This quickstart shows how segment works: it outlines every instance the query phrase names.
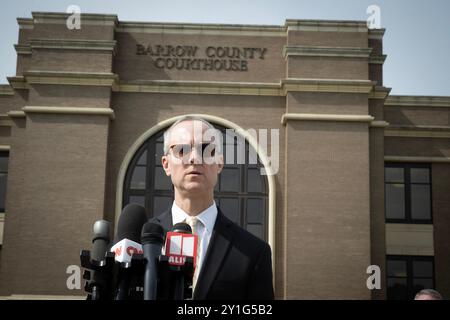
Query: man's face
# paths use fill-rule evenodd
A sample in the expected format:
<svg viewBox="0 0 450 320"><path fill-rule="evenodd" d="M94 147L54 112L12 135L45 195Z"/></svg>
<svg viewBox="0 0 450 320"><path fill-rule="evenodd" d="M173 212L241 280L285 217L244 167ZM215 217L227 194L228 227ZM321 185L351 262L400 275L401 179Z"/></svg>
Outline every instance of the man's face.
<svg viewBox="0 0 450 320"><path fill-rule="evenodd" d="M214 138L210 136L211 130L203 121L189 120L179 123L171 129L169 137L169 150L167 154L162 157L162 165L167 175L171 177L172 182L175 188L179 193L191 196L213 195L214 187L217 182L218 175L221 171L223 167L223 157L213 151L214 145Z"/></svg>

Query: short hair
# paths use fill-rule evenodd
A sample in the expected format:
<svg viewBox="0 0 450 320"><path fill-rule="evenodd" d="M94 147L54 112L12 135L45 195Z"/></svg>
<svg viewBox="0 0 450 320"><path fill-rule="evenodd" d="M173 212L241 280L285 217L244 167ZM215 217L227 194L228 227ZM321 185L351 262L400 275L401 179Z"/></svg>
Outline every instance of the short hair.
<svg viewBox="0 0 450 320"><path fill-rule="evenodd" d="M420 291L415 295L415 299L416 299L420 296L425 295L431 296L433 299L438 300L442 300L442 298L441 294L437 291L433 289L424 289Z"/></svg>
<svg viewBox="0 0 450 320"><path fill-rule="evenodd" d="M215 130L217 132L217 136L219 140L217 144L217 151L221 154L222 154L222 150L223 140L222 133L211 124L211 123L204 119L200 117L196 116L183 116L171 125L164 133L164 138L163 151L165 156L168 152L169 150L170 136L171 130L180 123L187 121L199 121L203 123L211 129Z"/></svg>

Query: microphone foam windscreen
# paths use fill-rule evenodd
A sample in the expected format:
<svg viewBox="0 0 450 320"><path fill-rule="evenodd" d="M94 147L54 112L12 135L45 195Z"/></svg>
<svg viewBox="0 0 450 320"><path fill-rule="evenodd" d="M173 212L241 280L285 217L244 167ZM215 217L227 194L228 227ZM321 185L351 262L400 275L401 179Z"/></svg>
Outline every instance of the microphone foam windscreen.
<svg viewBox="0 0 450 320"><path fill-rule="evenodd" d="M183 222L179 223L178 223L173 226L172 231L174 232L187 233L192 234L192 230L190 226L186 223Z"/></svg>
<svg viewBox="0 0 450 320"><path fill-rule="evenodd" d="M145 208L139 205L135 204L128 204L123 209L119 219L117 231L116 241L119 241L125 238L139 243L141 231L144 224L148 220Z"/></svg>
<svg viewBox="0 0 450 320"><path fill-rule="evenodd" d="M141 238L141 242L142 244L147 243L163 243L164 241L164 231L163 227L159 224L154 223L150 222L148 222L143 225L142 229Z"/></svg>

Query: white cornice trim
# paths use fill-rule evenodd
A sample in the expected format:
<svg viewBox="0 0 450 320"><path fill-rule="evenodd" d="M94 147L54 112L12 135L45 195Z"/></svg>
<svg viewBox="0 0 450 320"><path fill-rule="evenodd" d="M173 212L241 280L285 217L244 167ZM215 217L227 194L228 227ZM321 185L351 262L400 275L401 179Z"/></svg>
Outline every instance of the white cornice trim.
<svg viewBox="0 0 450 320"><path fill-rule="evenodd" d="M33 29L34 27L33 23L33 19L29 18L17 18L17 22L19 26L19 29Z"/></svg>
<svg viewBox="0 0 450 320"><path fill-rule="evenodd" d="M7 112L7 116L11 118L25 118L26 116L25 112L21 111L13 110L15 111L11 111Z"/></svg>
<svg viewBox="0 0 450 320"><path fill-rule="evenodd" d="M369 64L384 64L385 61L387 57L387 55L373 55L369 57Z"/></svg>
<svg viewBox="0 0 450 320"><path fill-rule="evenodd" d="M222 24L200 24L178 23L166 23L144 22L119 22L115 29L116 32L143 33L170 34L177 34L194 35L198 34L207 35L220 35L243 36L247 36L286 37L286 32L283 26L254 25Z"/></svg>
<svg viewBox="0 0 450 320"><path fill-rule="evenodd" d="M386 29L382 28L378 29L369 29L368 32L368 39L373 39L382 40L385 33Z"/></svg>
<svg viewBox="0 0 450 320"><path fill-rule="evenodd" d="M299 20L287 19L285 25L287 31L304 31L327 32L361 32L366 33L368 32L367 23L362 21L356 21L322 20Z"/></svg>
<svg viewBox="0 0 450 320"><path fill-rule="evenodd" d="M389 124L389 123L385 121L375 120L370 122L370 127L377 128L385 128L390 125Z"/></svg>
<svg viewBox="0 0 450 320"><path fill-rule="evenodd" d="M10 151L10 146L8 145L0 145L0 151Z"/></svg>
<svg viewBox="0 0 450 320"><path fill-rule="evenodd" d="M289 121L293 120L298 121L322 121L345 122L365 122L369 123L373 121L374 117L367 115L352 115L330 114L317 114L295 113L287 113L282 115L281 122L284 125Z"/></svg>
<svg viewBox="0 0 450 320"><path fill-rule="evenodd" d="M33 22L35 24L66 24L67 20L72 14L68 13L50 12L32 12ZM82 22L81 23L85 25L106 26L115 26L118 20L117 15L97 14L93 14L81 13L80 18Z"/></svg>
<svg viewBox="0 0 450 320"><path fill-rule="evenodd" d="M36 106L26 106L22 108L23 112L28 113L33 113L56 114L66 114L89 115L104 115L109 116L112 121L114 117L114 110L107 108L98 108L66 107L58 107Z"/></svg>

